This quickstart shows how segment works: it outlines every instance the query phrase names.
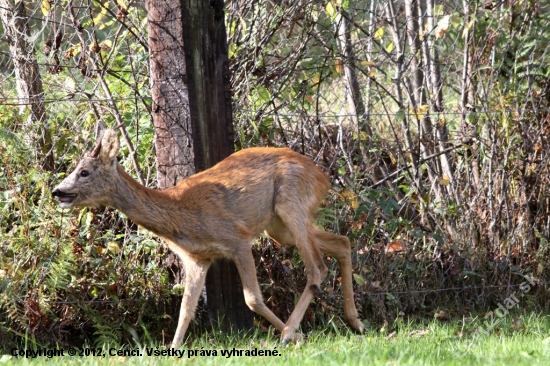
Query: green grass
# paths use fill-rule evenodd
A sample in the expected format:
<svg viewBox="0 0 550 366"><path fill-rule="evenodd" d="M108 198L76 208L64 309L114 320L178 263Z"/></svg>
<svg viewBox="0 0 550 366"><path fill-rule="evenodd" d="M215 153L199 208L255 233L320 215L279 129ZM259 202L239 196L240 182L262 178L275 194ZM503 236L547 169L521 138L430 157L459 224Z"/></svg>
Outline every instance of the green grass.
<svg viewBox="0 0 550 366"><path fill-rule="evenodd" d="M126 364L131 365L170 365L176 363L198 365L232 364L247 365L361 365L499 365L550 365L550 316L526 315L514 324L508 318L492 331L490 335L477 337L469 331L470 325L464 325L461 321L449 322L434 321L429 323L413 323L405 324L400 319L393 325L393 331L373 330L365 335L357 335L326 330L311 334L300 344L281 345L276 338L258 334L246 337L226 336L219 334L208 334L188 342L182 358L175 357L147 356L145 348L140 349L136 345L134 349L142 353L143 357L131 357L109 356L107 347L101 351L106 353L105 357L62 357L30 359L10 357L0 358L0 364L35 365L57 363L69 364L98 365ZM253 349L276 351L280 355L259 357L244 356L245 352ZM243 356L226 357L220 353L233 350L242 350ZM188 351L193 349L197 355L189 358ZM208 351L212 352L210 356L200 356ZM475 327L483 324L476 321ZM216 350L217 356L212 355Z"/></svg>

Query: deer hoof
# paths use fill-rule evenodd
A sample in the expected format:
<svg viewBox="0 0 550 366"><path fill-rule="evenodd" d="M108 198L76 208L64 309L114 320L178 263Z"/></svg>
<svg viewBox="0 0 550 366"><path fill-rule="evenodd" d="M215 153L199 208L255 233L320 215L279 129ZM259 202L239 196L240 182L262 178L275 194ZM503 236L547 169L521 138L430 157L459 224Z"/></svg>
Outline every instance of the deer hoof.
<svg viewBox="0 0 550 366"><path fill-rule="evenodd" d="M296 343L300 343L303 339L303 336L299 333L294 332L289 329L285 329L282 334L281 339L282 344L285 345L292 342Z"/></svg>
<svg viewBox="0 0 550 366"><path fill-rule="evenodd" d="M351 328L356 332L359 333L363 333L366 331L365 327L359 318L355 318L354 319L348 320L348 323Z"/></svg>

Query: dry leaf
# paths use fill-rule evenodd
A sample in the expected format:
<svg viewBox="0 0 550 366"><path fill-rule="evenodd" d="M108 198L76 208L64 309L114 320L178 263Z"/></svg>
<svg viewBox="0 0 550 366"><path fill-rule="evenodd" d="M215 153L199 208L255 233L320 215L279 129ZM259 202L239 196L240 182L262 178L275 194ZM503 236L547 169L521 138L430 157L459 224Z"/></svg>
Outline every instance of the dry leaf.
<svg viewBox="0 0 550 366"><path fill-rule="evenodd" d="M112 241L107 244L107 250L113 254L117 254L121 251L120 247L116 242Z"/></svg>
<svg viewBox="0 0 550 366"><path fill-rule="evenodd" d="M293 269L293 266L290 260L286 259L284 260L280 263L290 268L291 269Z"/></svg>
<svg viewBox="0 0 550 366"><path fill-rule="evenodd" d="M336 70L338 74L342 74L344 70L344 65L342 61L343 60L337 59L334 60L334 65Z"/></svg>
<svg viewBox="0 0 550 366"><path fill-rule="evenodd" d="M410 108L411 112L415 115L417 119L422 119L424 116L429 110L429 105L422 105L418 108L417 109L413 108Z"/></svg>
<svg viewBox="0 0 550 366"><path fill-rule="evenodd" d="M445 15L444 17L440 19L436 27L435 31L435 35L437 39L439 39L443 37L447 31L449 26L450 15Z"/></svg>
<svg viewBox="0 0 550 366"><path fill-rule="evenodd" d="M443 186L448 186L450 184L450 180L448 176L446 174L439 180L439 184Z"/></svg>
<svg viewBox="0 0 550 366"><path fill-rule="evenodd" d="M522 322L520 318L517 318L513 320L511 327L515 330L517 330L521 328L522 324Z"/></svg>
<svg viewBox="0 0 550 366"><path fill-rule="evenodd" d="M450 272L451 274L451 275L455 276L459 274L460 272L460 267L459 269L458 265L454 264L453 265Z"/></svg>
<svg viewBox="0 0 550 366"><path fill-rule="evenodd" d="M371 281L370 286L373 289L377 289L375 290L381 289L381 281Z"/></svg>
<svg viewBox="0 0 550 366"><path fill-rule="evenodd" d="M370 67L375 66L375 63L371 61L361 61L361 65L366 67Z"/></svg>
<svg viewBox="0 0 550 366"><path fill-rule="evenodd" d="M405 248L401 241L397 240L395 240L386 246L385 249L386 253L396 253L401 252L405 250Z"/></svg>
<svg viewBox="0 0 550 366"><path fill-rule="evenodd" d="M414 330L409 333L409 336L424 336L428 334L429 332L429 330L427 329L425 330Z"/></svg>

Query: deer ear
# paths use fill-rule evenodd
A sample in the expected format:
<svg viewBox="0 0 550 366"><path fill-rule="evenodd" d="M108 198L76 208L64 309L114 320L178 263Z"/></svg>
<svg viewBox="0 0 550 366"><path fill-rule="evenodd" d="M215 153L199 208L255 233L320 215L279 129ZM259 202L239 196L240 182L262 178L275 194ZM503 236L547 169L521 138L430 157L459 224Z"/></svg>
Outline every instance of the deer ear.
<svg viewBox="0 0 550 366"><path fill-rule="evenodd" d="M116 158L119 150L120 144L118 136L116 132L112 129L108 129L104 131L101 142L101 149L99 154L99 158L104 162L107 163Z"/></svg>
<svg viewBox="0 0 550 366"><path fill-rule="evenodd" d="M103 121L102 120L98 120L96 124L96 131L95 142L99 144L102 140L103 135L107 128Z"/></svg>

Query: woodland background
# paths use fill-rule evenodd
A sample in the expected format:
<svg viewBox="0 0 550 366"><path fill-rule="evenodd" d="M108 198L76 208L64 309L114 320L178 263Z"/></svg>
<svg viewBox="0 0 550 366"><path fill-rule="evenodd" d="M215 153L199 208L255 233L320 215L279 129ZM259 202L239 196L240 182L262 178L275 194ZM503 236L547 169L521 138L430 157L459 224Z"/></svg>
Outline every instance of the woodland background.
<svg viewBox="0 0 550 366"><path fill-rule="evenodd" d="M549 1L309 0L233 1L225 3L236 150L252 146L287 146L308 156L330 173L333 188L318 216L318 224L352 240L356 299L361 318L373 329L390 326L397 317L452 319L489 309L516 290L526 274L534 277L537 285L520 301L519 312L548 309L550 210L549 170L550 98L550 5ZM121 164L148 187L157 187L149 63L147 11L142 0L84 0L28 1L0 0L0 161L0 343L4 347L29 340L39 345L123 344L138 338L158 342L170 340L178 314L168 300L181 289L170 284L163 244L112 209L59 210L49 191L93 144L95 122L100 118L109 126L125 123ZM253 250L266 304L286 320L306 280L297 251L281 247L265 238L259 238ZM302 325L305 332L330 324L342 328L340 287L336 262L327 257L330 270L322 295L312 303ZM16 81L18 70L26 70L27 80L40 98L23 97ZM201 332L204 313L199 312L192 331ZM266 321L256 318L263 330Z"/></svg>

